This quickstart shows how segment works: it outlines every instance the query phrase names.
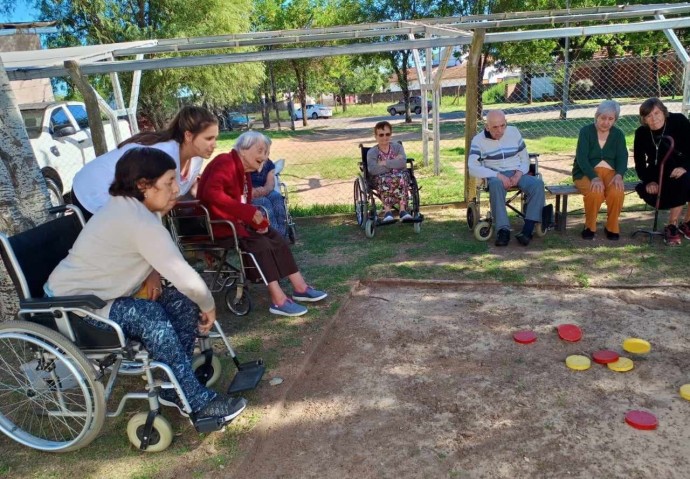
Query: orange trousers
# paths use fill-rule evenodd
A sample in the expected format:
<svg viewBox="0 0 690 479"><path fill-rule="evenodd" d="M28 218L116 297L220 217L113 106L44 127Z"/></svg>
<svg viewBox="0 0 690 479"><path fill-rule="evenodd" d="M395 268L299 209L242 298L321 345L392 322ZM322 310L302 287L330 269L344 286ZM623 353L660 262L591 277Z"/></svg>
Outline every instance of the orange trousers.
<svg viewBox="0 0 690 479"><path fill-rule="evenodd" d="M619 218L625 196L625 191L616 189L613 185L609 185L616 173L614 170L602 167L595 167L595 171L597 175L602 181L604 185L604 192L595 192L590 189L591 182L589 178L585 176L580 179L574 180L574 185L582 194L584 199L585 217L585 227L591 231L596 232L597 226L597 217L602 204L606 201L607 209L607 217L606 228L609 232L616 233L620 233L619 222Z"/></svg>

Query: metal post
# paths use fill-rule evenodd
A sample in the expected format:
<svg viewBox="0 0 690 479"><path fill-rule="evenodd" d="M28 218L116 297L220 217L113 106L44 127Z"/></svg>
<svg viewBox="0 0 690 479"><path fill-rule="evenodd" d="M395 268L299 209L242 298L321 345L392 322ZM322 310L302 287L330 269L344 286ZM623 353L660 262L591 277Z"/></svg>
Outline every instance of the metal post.
<svg viewBox="0 0 690 479"><path fill-rule="evenodd" d="M569 86L570 76L569 51L570 37L566 37L565 40L564 63L564 76L562 90L562 104L560 114L560 119L563 120L567 119L567 115L569 104ZM569 11L570 5L570 0L566 0L566 7ZM569 26L569 22L566 22L565 27Z"/></svg>

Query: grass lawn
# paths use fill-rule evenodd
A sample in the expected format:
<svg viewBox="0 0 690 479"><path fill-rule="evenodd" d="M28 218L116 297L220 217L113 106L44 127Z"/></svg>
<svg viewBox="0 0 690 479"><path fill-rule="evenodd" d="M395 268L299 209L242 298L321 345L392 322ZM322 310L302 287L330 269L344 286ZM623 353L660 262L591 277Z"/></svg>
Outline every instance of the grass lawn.
<svg viewBox="0 0 690 479"><path fill-rule="evenodd" d="M310 283L329 292L328 301L310 306L310 313L300 318L285 318L269 315L265 287L252 286L253 311L246 318L233 317L221 306L218 314L242 361L263 357L269 367L266 377L270 378L300 361L327 321L339 310L355 281L376 278L393 278L443 280L451 279L479 283L524 284L558 284L576 288L612 285L687 285L686 270L677 266L690 262L690 242L676 248L665 247L659 240L653 245L628 239L629 233L639 226L651 226L649 215L641 218L635 212L625 212L622 217L624 237L620 242L597 241L585 242L579 238L576 215L571 217L571 225L565 234L550 232L542 239L535 239L527 249L513 244L507 248L495 248L491 242L477 242L464 223L464 210L435 208L427 211L420 235L404 224L378 228L374 239L367 239L350 215L325 218L298 219L298 242L293 249L299 265ZM0 477L43 478L83 477L110 478L204 477L223 474L223 469L239 457L242 440L250 434L272 401L275 390L265 382L258 390L247 394L251 407L223 433L200 435L184 420L167 407L163 412L172 422L176 435L173 445L166 451L156 454L143 454L131 448L124 432L129 415L146 407L142 402L133 402L123 416L108 420L100 437L84 450L58 455L34 452L0 437L0 445L5 452L0 459ZM634 203L629 209L640 209Z"/></svg>

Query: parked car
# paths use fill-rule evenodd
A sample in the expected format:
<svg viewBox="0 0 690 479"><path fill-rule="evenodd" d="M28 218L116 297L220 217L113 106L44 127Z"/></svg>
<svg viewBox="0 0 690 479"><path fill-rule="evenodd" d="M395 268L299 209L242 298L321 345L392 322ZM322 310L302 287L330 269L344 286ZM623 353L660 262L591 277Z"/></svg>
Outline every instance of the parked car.
<svg viewBox="0 0 690 479"><path fill-rule="evenodd" d="M395 104L388 106L387 109L388 113L392 116L405 114L405 105L404 100L400 100ZM410 96L410 111L415 114L420 114L422 111L421 107L422 103L422 100L420 96ZM427 99L427 111L431 111L432 107L432 102Z"/></svg>
<svg viewBox="0 0 690 479"><path fill-rule="evenodd" d="M240 112L231 112L226 115L225 126L228 130L234 130L251 129L254 123L254 119L247 115Z"/></svg>
<svg viewBox="0 0 690 479"><path fill-rule="evenodd" d="M92 160L96 157L91 136L85 105L80 102L67 101L26 104L18 105L38 164L45 179L51 195L51 202L55 205L60 196L71 190L73 177L85 163ZM109 121L104 121L104 129L108 151L117 146L116 135ZM119 129L119 136L123 140L131 136L130 124L121 118L114 127Z"/></svg>
<svg viewBox="0 0 690 479"><path fill-rule="evenodd" d="M312 119L323 118L329 118L333 116L333 112L331 108L321 104L315 104L311 105L307 105L306 109L306 113L307 117ZM293 112L293 120L302 119L302 108L299 108Z"/></svg>

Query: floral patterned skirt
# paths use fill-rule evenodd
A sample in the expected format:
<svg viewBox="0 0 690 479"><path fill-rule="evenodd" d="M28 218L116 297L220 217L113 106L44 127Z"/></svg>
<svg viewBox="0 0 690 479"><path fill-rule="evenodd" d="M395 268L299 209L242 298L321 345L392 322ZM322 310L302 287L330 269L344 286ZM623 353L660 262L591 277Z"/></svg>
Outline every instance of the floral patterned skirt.
<svg viewBox="0 0 690 479"><path fill-rule="evenodd" d="M409 180L407 170L393 170L387 173L383 173L375 177L375 183L381 199L385 206L391 208L398 204L402 204L401 208L407 210L407 194L409 187Z"/></svg>

